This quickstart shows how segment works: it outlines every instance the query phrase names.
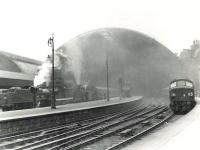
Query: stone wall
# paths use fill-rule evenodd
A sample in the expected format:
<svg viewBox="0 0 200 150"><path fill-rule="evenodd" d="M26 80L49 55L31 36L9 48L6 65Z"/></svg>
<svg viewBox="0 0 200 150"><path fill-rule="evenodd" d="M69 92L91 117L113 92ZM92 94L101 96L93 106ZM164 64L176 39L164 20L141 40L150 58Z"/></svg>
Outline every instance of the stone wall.
<svg viewBox="0 0 200 150"><path fill-rule="evenodd" d="M121 104L114 105L110 106L106 106L97 108L93 108L89 109L81 110L74 111L62 113L58 113L40 116L29 117L21 119L15 119L3 121L0 122L0 135L1 137L9 134L10 135L18 133L21 133L32 130L43 129L51 127L58 125L61 125L78 121L84 120L90 118L94 116L96 117L104 115L109 113L116 112L120 111L120 112L131 108L138 105L143 101L140 100L135 100L137 101L133 101Z"/></svg>

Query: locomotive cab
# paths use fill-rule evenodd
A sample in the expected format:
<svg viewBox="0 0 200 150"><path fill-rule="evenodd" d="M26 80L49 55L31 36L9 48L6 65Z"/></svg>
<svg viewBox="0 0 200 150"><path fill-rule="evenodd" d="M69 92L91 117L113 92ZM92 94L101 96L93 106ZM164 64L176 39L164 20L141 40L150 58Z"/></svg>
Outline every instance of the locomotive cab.
<svg viewBox="0 0 200 150"><path fill-rule="evenodd" d="M185 113L189 111L195 106L196 102L195 103L194 89L194 85L192 81L187 79L177 79L179 80L175 80L170 83L169 93L170 103L170 107L174 112L175 113Z"/></svg>

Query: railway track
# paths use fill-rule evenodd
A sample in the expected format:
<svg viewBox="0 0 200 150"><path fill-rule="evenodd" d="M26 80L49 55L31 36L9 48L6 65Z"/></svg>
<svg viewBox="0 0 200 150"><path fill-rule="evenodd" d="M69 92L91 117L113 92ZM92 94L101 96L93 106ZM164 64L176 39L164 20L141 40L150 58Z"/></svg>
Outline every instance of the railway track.
<svg viewBox="0 0 200 150"><path fill-rule="evenodd" d="M71 141L67 140L62 142L62 144L56 144L56 146L55 147L51 147L50 150L60 149L64 147L66 148L64 149L76 149L82 146L82 145L90 143L95 141L105 136L113 133L112 129L115 128L119 128L116 130L120 130L120 128L124 128L124 125L131 125L132 123L132 121L131 120L138 117L146 114L153 111L154 109L152 108L148 110L139 114L134 114L127 116L123 118L120 118L116 120L109 122L105 122L107 123L100 126L99 126L93 130L90 130L89 133L86 134L77 138L73 138ZM102 133L105 132L107 133ZM110 132L111 130L112 132ZM53 146L52 144L51 146Z"/></svg>
<svg viewBox="0 0 200 150"><path fill-rule="evenodd" d="M151 106L147 107L139 106L125 112L112 113L101 117L93 118L88 119L84 121L75 122L71 124L56 127L51 129L47 129L33 132L32 134L28 133L21 135L17 135L18 140L13 140L14 137L6 137L0 139L0 149L4 149L25 150L23 149L32 150L42 150L44 149L53 150L64 149L62 150L77 149L82 149L87 148L94 145L95 143L111 137L116 136L120 137L120 132L134 128L141 132L146 131L143 129L141 130L141 124L144 124L151 120L156 118L163 113L164 119L157 119L164 122L167 116L169 109L163 106ZM124 142L127 140L132 141L128 138L125 140L115 140L115 144L107 145L103 148L113 149L118 148L125 144L130 142ZM117 147L116 141L120 144ZM132 139L136 139L136 137Z"/></svg>
<svg viewBox="0 0 200 150"><path fill-rule="evenodd" d="M66 135L70 136L69 135L75 134L82 131L87 130L92 127L107 121L126 115L131 114L134 112L141 111L145 109L143 105L139 105L141 106L134 107L133 109L128 110L125 112L112 113L104 116L93 118L88 119L83 121L75 122L70 124L59 126L53 128L36 131L30 132L25 133L14 136L11 136L0 138L0 149L23 149L29 147L31 147L37 144L47 142L48 140L52 140L59 137L60 138L65 137Z"/></svg>
<svg viewBox="0 0 200 150"><path fill-rule="evenodd" d="M136 140L142 136L149 133L150 132L164 123L174 116L174 114L172 113L170 114L163 120L144 130L140 132L133 136L131 136L131 137L124 140L106 149L107 150L116 150L121 148Z"/></svg>
<svg viewBox="0 0 200 150"><path fill-rule="evenodd" d="M63 148L63 150L80 149L84 149L85 146L85 149L94 149L96 150L101 149L105 149L106 145L108 146L108 142L104 143L104 142L99 143L101 144L97 144L97 141L101 141L105 139L106 138L110 138L115 135L119 134L120 132L134 127L138 127L138 125L143 123L148 120L153 118L158 115L167 111L167 109L165 108L161 108L157 109L157 108L153 110L148 112L149 113L144 113L135 117L127 119L127 120L122 123L122 122L118 125L115 127L111 129L106 131L102 131L102 132L90 137L91 138L87 137L88 138L84 140L83 138L80 142L77 141L73 143L66 143L62 145L57 146L50 149L51 150L55 150ZM95 147L95 148L90 145L93 143L94 143L99 147ZM129 119L133 119L134 118L134 120L130 120ZM129 121L127 122L128 119ZM119 142L118 140L117 142ZM145 115L147 116L144 116Z"/></svg>

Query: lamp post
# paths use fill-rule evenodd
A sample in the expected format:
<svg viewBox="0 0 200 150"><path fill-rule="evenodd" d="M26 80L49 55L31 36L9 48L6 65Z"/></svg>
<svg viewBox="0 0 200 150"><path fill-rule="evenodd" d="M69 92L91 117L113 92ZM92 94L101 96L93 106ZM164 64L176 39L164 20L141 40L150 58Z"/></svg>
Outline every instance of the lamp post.
<svg viewBox="0 0 200 150"><path fill-rule="evenodd" d="M106 68L107 82L107 101L111 100L109 98L109 75L108 62L108 53L107 51L106 60Z"/></svg>
<svg viewBox="0 0 200 150"><path fill-rule="evenodd" d="M108 54L108 49L107 47L106 54L106 77L107 81L106 79L107 87L107 101L111 100L110 99L109 92L109 69ZM112 37L110 33L111 32L106 31L102 33L104 34L103 35L108 42L111 42L112 41ZM109 44L110 46L110 43Z"/></svg>
<svg viewBox="0 0 200 150"><path fill-rule="evenodd" d="M51 105L51 109L56 109L56 103L55 94L54 79L54 34L51 35L53 36L49 38L48 42L48 46L52 47L52 94Z"/></svg>

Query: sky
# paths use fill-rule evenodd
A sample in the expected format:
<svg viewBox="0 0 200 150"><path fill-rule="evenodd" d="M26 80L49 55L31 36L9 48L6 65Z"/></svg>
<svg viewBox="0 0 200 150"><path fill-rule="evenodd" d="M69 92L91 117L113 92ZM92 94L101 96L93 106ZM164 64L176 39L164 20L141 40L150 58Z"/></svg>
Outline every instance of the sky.
<svg viewBox="0 0 200 150"><path fill-rule="evenodd" d="M176 53L180 53L182 49L189 48L193 40L198 39L200 40L200 0L0 0L0 50L5 51L39 60L44 60L49 53L51 53L51 48L47 46L47 41L53 32L55 36L55 48L57 48L66 42L83 33L100 28L111 27L115 27L126 28L138 31L148 35L159 41L173 52Z"/></svg>

